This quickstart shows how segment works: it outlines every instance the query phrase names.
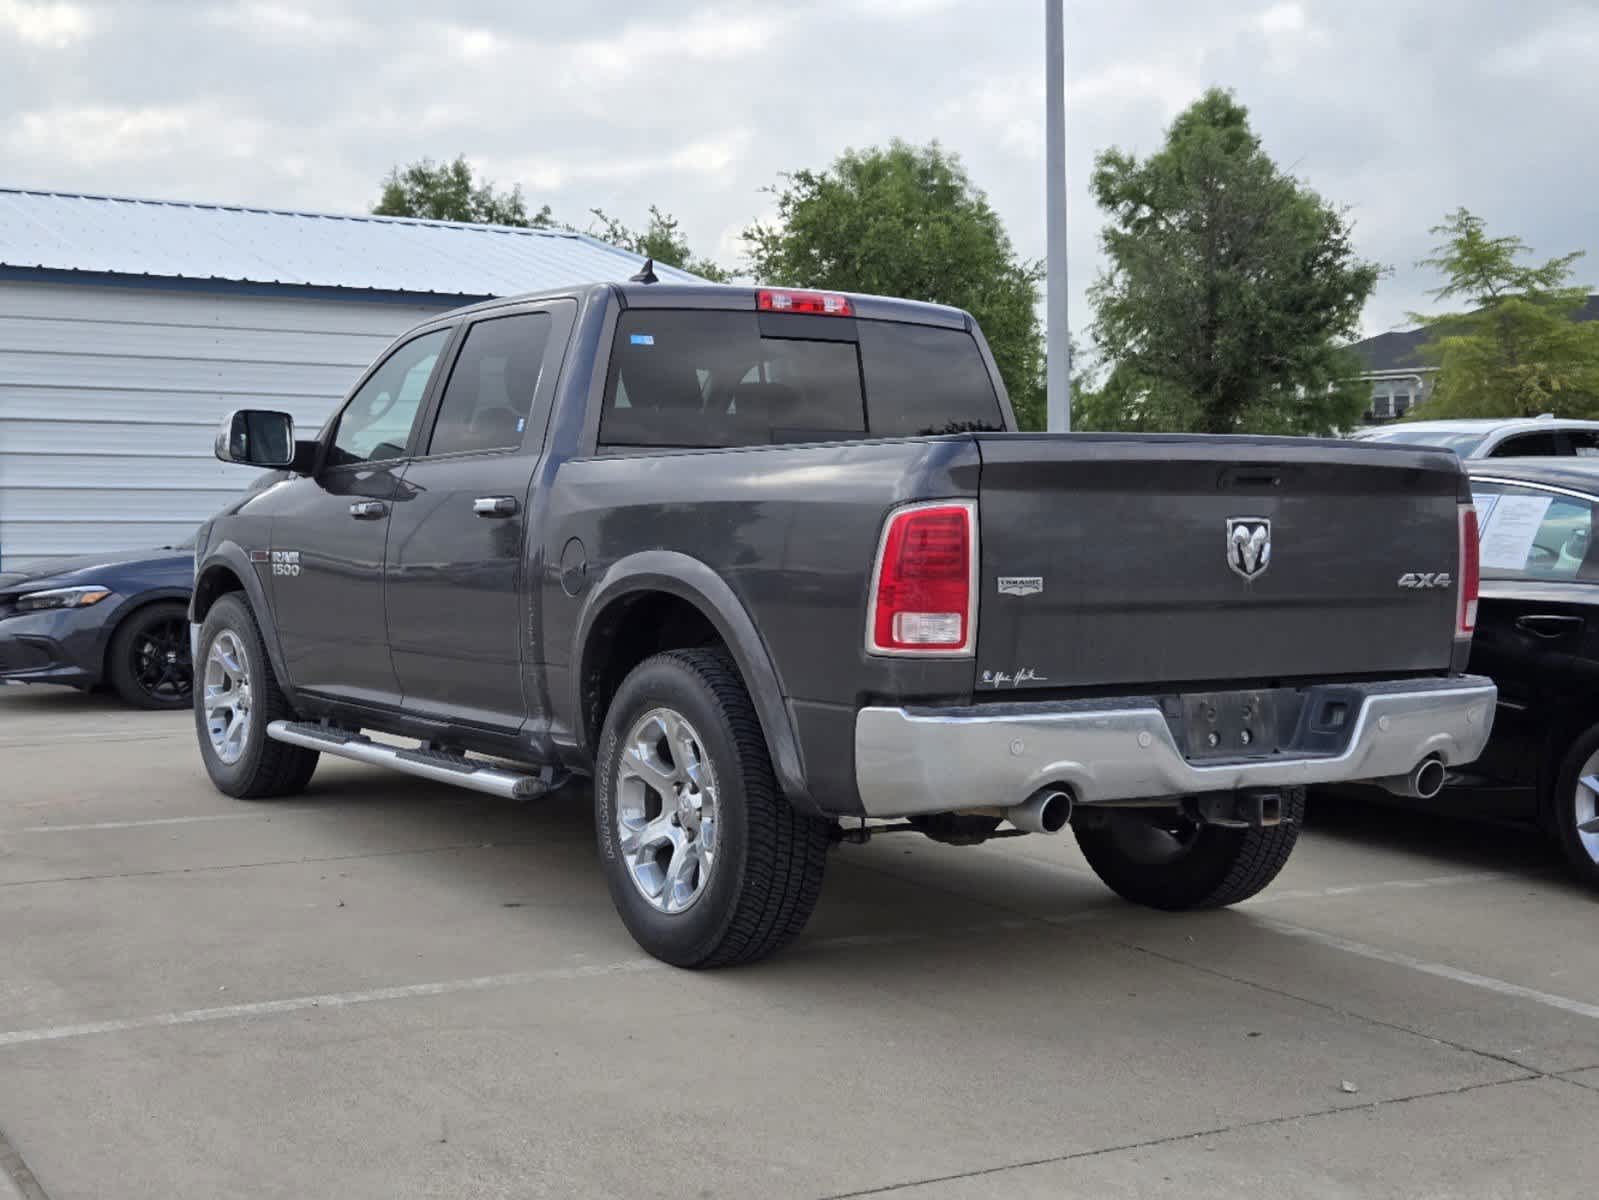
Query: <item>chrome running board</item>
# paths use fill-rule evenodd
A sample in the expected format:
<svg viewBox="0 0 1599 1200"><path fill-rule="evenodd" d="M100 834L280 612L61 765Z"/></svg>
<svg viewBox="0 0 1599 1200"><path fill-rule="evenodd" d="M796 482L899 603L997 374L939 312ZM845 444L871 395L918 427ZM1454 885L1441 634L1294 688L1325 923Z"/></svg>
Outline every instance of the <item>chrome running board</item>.
<svg viewBox="0 0 1599 1200"><path fill-rule="evenodd" d="M531 800L552 791L565 781L565 776L550 766L535 771L523 771L458 754L424 747L406 748L376 742L364 735L323 725L279 720L267 724L267 736L274 740L331 755L383 767L437 782L450 784L513 800Z"/></svg>

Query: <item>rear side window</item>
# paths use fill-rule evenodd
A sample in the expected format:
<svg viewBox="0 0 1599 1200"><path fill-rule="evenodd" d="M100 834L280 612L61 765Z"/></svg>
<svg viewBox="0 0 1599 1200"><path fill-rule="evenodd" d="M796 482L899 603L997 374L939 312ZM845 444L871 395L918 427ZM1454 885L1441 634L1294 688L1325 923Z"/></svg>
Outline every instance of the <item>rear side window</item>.
<svg viewBox="0 0 1599 1200"><path fill-rule="evenodd" d="M1566 436L1572 449L1572 453L1577 456L1590 457L1599 456L1599 431L1580 429L1566 431Z"/></svg>
<svg viewBox="0 0 1599 1200"><path fill-rule="evenodd" d="M535 312L483 320L470 325L446 385L426 454L433 455L520 447L552 330L549 313Z"/></svg>
<svg viewBox="0 0 1599 1200"><path fill-rule="evenodd" d="M975 340L965 331L828 317L763 317L753 312L634 309L619 317L599 432L601 444L673 447L721 447L1003 428L997 397Z"/></svg>
<svg viewBox="0 0 1599 1200"><path fill-rule="evenodd" d="M1562 454L1555 434L1551 432L1539 432L1508 437L1491 451L1488 457L1545 456L1553 456Z"/></svg>

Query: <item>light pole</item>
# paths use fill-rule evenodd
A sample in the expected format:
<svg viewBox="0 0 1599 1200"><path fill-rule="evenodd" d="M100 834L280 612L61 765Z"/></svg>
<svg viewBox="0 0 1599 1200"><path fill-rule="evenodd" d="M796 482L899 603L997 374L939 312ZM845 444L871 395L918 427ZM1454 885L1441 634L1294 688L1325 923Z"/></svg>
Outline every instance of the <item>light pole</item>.
<svg viewBox="0 0 1599 1200"><path fill-rule="evenodd" d="M1071 373L1067 281L1067 207L1065 145L1064 0L1044 0L1046 23L1046 205L1047 273L1046 282L1047 430L1068 432L1071 427L1070 394Z"/></svg>

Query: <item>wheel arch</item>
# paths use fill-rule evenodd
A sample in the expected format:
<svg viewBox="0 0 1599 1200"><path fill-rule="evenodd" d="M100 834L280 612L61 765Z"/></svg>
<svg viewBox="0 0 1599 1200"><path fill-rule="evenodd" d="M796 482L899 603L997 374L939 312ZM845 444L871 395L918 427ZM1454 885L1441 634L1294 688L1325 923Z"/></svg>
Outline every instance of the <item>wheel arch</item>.
<svg viewBox="0 0 1599 1200"><path fill-rule="evenodd" d="M272 670L286 692L290 690L290 679L282 653L274 617L261 581L243 549L231 542L223 542L209 550L196 571L196 580L189 606L189 619L192 625L202 624L211 608L223 595L242 592L260 629Z"/></svg>
<svg viewBox="0 0 1599 1200"><path fill-rule="evenodd" d="M807 814L819 811L808 789L800 746L777 668L748 611L724 579L704 562L676 551L650 550L627 556L613 565L588 595L577 624L570 661L573 665L570 701L573 729L584 755L593 758L606 709L626 670L659 650L706 644L712 634L731 656L753 701L777 779L790 802ZM637 617L650 636L619 636L628 617Z"/></svg>

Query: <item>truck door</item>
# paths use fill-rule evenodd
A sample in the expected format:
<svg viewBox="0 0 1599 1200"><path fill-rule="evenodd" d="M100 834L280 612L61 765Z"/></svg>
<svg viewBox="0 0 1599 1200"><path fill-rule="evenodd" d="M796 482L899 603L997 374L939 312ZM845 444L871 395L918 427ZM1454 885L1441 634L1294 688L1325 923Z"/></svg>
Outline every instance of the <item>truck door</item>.
<svg viewBox="0 0 1599 1200"><path fill-rule="evenodd" d="M492 312L466 326L438 397L425 418L418 456L406 466L402 483L410 501L396 508L389 528L386 576L388 638L407 712L504 733L520 729L537 703L535 689L524 692L523 676L533 634L527 538L531 479L543 445L545 426L564 350L576 312L576 302L561 299Z"/></svg>
<svg viewBox="0 0 1599 1200"><path fill-rule="evenodd" d="M385 639L383 569L387 529L393 511L405 503L400 476L438 362L454 330L447 325L424 332L396 348L369 373L341 411L318 474L285 482L274 521L268 574L274 612L289 675L296 687L363 704L396 705L400 692Z"/></svg>

